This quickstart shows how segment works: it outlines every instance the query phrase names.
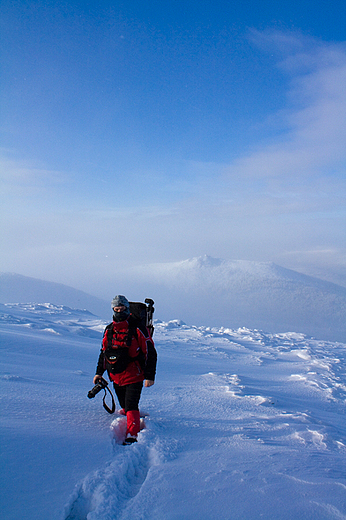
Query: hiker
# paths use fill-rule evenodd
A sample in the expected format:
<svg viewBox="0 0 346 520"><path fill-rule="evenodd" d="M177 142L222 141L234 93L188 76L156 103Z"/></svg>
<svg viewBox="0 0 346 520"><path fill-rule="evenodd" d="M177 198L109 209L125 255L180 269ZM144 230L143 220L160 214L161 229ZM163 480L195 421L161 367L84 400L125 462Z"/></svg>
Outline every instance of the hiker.
<svg viewBox="0 0 346 520"><path fill-rule="evenodd" d="M153 386L155 378L157 355L152 338L147 328L138 322L130 312L130 303L124 295L116 295L111 303L113 314L113 322L106 327L102 341L102 345L95 376L93 381L96 385L106 370L110 379L113 383L114 387L121 409L119 413L127 416L127 430L124 444L131 444L137 441L137 435L140 430L140 421L139 402L143 385L147 387Z"/></svg>

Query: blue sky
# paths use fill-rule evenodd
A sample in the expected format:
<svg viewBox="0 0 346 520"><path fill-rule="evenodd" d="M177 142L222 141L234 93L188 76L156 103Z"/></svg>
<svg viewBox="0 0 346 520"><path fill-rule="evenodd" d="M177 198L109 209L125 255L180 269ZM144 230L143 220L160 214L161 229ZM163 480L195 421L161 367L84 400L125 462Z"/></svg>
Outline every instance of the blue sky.
<svg viewBox="0 0 346 520"><path fill-rule="evenodd" d="M126 274L126 266L155 262L169 262L206 254L227 259L270 261L346 285L345 153L346 144L346 10L344 1L323 2L225 1L97 1L1 1L1 137L0 160L3 187L4 249L0 269L65 283L96 293L115 270Z"/></svg>

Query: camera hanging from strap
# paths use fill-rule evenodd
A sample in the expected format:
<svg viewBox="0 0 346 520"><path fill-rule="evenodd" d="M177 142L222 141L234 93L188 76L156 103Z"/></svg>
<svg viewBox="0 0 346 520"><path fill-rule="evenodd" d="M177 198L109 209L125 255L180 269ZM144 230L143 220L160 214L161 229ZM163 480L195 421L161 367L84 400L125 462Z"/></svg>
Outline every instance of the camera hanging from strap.
<svg viewBox="0 0 346 520"><path fill-rule="evenodd" d="M107 385L104 389L103 404L104 409L110 414L112 414L114 413L116 408L115 403L114 397L110 389L109 389ZM111 397L111 404L112 402L111 408L107 405L106 400L107 395L107 391L108 391Z"/></svg>
<svg viewBox="0 0 346 520"><path fill-rule="evenodd" d="M111 391L108 387L108 383L104 378L100 377L99 381L93 388L93 389L88 392L87 397L90 399L94 398L102 389L104 390L103 405L103 406L108 413L112 414L114 413L116 408L115 403L114 397ZM106 401L107 393L107 389L111 397L111 408L107 405Z"/></svg>

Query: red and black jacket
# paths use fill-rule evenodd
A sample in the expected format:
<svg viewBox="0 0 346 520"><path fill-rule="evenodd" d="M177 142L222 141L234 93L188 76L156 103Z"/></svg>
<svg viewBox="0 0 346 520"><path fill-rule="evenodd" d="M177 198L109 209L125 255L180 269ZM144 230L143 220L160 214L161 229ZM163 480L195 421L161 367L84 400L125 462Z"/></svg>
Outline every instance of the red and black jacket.
<svg viewBox="0 0 346 520"><path fill-rule="evenodd" d="M101 349L96 371L96 374L102 376L107 368L105 353L111 348L114 349L128 347L129 362L124 370L119 373L112 373L108 370L108 374L111 381L121 386L142 381L145 379L154 380L156 372L157 355L155 347L152 339L147 328L137 324L131 314L127 320L120 322L113 322L107 326L104 332Z"/></svg>

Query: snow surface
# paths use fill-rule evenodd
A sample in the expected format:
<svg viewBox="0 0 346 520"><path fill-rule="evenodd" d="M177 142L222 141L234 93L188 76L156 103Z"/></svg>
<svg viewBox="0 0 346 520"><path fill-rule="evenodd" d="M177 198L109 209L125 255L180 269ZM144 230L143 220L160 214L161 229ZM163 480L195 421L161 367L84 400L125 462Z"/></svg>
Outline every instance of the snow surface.
<svg viewBox="0 0 346 520"><path fill-rule="evenodd" d="M346 342L346 288L284 268L269 262L259 262L239 260L222 260L205 255L180 262L148 265L135 268L129 268L126 274L114 272L119 280L107 286L116 288L108 297L108 301L104 301L68 286L8 273L0 273L0 303L23 302L49 302L56 305L61 304L74 308L86 309L99 316L108 316L110 311L110 302L115 293L129 295L133 301L142 301L148 297L153 299L159 312L158 317L166 321L176 317L191 325L237 328L242 326L274 332L280 330L301 332L325 340Z"/></svg>
<svg viewBox="0 0 346 520"><path fill-rule="evenodd" d="M346 432L345 409L346 387L346 344L311 339L295 332L268 334L258 330L198 327L184 325L181 321L157 322L154 336L159 358L156 385L143 390L141 408L150 415L136 445L123 447L120 443L124 425L122 416L109 416L102 407L102 394L87 400L87 392L91 388L104 322L86 311L74 310L60 304L0 304L1 363L0 368L1 396L2 518L6 520L73 520L195 520L312 519L346 519Z"/></svg>
<svg viewBox="0 0 346 520"><path fill-rule="evenodd" d="M330 341L346 341L346 288L284 268L270 262L259 262L240 260L222 260L205 255L179 262L153 264L136 268L129 278L143 289L143 293L150 294L158 305L161 319L168 320L172 318L172 308L176 313L174 317L181 319L190 324L237 328L244 326L274 332L278 330L292 330Z"/></svg>
<svg viewBox="0 0 346 520"><path fill-rule="evenodd" d="M0 303L21 302L49 302L56 305L61 304L74 308L87 309L94 314L101 316L109 314L110 302L103 300L79 290L66 285L25 276L14 273L0 273Z"/></svg>

